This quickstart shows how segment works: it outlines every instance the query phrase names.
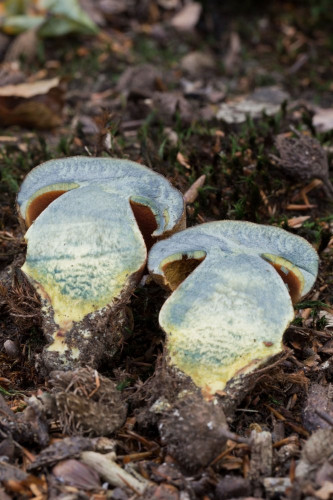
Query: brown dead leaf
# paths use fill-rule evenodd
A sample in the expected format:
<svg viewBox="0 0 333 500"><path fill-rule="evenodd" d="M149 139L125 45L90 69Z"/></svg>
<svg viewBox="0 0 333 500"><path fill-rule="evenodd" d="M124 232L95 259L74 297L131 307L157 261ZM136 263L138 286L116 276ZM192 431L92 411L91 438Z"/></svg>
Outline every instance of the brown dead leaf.
<svg viewBox="0 0 333 500"><path fill-rule="evenodd" d="M19 105L13 110L9 110L3 107L0 99L0 112L2 124L6 126L17 125L25 127L34 127L40 129L48 129L56 127L61 124L61 118L55 114L47 103L30 101Z"/></svg>
<svg viewBox="0 0 333 500"><path fill-rule="evenodd" d="M204 184L206 179L206 175L203 175L198 178L186 192L184 195L184 199L185 203L193 203L196 199L198 196L198 191ZM182 153L177 153L180 154Z"/></svg>
<svg viewBox="0 0 333 500"><path fill-rule="evenodd" d="M19 61L20 58L23 57L26 63L34 60L36 56L37 52L38 39L37 34L37 30L32 29L22 33L16 37L14 39L8 49L4 58L5 62Z"/></svg>
<svg viewBox="0 0 333 500"><path fill-rule="evenodd" d="M159 90L159 82L163 80L163 74L158 68L151 64L145 63L129 67L123 72L118 81L116 89L119 92L127 94L134 93L143 97L150 97L155 90Z"/></svg>
<svg viewBox="0 0 333 500"><path fill-rule="evenodd" d="M207 73L207 71L211 71L215 69L216 63L214 57L208 52L196 51L192 51L184 56L181 60L180 64L183 71L184 71L193 77L200 77ZM192 87L196 84L191 83Z"/></svg>
<svg viewBox="0 0 333 500"><path fill-rule="evenodd" d="M193 29L196 25L199 20L201 14L202 8L201 4L198 2L188 2L171 20L171 25L176 29L180 31L189 31Z"/></svg>
<svg viewBox="0 0 333 500"><path fill-rule="evenodd" d="M0 97L13 97L30 98L34 97L38 95L47 94L51 89L59 86L60 81L59 76L51 79L37 81L32 83L23 83L15 85L7 85L0 88Z"/></svg>
<svg viewBox="0 0 333 500"><path fill-rule="evenodd" d="M319 108L313 117L313 124L315 128L318 132L325 132L329 131L333 129L333 108L329 108L323 109L324 108Z"/></svg>
<svg viewBox="0 0 333 500"><path fill-rule="evenodd" d="M101 2L97 2L93 0L80 0L80 3L79 1L81 7L95 23L96 24L101 27L103 27L106 25L106 21L99 4ZM120 5L121 6L120 2L113 2L118 4L118 9ZM108 4L113 3L109 0L108 0ZM126 4L125 7L126 9Z"/></svg>
<svg viewBox="0 0 333 500"><path fill-rule="evenodd" d="M246 497L250 493L251 489L250 480L240 477L227 475L221 479L220 479L216 487L216 492L217 498L233 498Z"/></svg>
<svg viewBox="0 0 333 500"><path fill-rule="evenodd" d="M94 441L92 439L79 436L73 436L58 440L46 447L36 456L34 461L28 465L27 469L30 472L39 468L55 464L63 460L70 459L80 454L82 451L95 449Z"/></svg>
<svg viewBox="0 0 333 500"><path fill-rule="evenodd" d="M100 483L99 476L95 470L77 460L73 459L69 459L60 462L54 466L52 471L54 476L62 483L76 487L80 489L87 490L96 489L100 487Z"/></svg>
<svg viewBox="0 0 333 500"><path fill-rule="evenodd" d="M176 157L178 162L187 169L191 170L191 165L189 163L187 158L180 152L178 152Z"/></svg>
<svg viewBox="0 0 333 500"><path fill-rule="evenodd" d="M300 228L306 220L310 219L310 216L300 216L296 217L289 218L287 223L289 227L296 228Z"/></svg>
<svg viewBox="0 0 333 500"><path fill-rule="evenodd" d="M192 120L195 113L194 107L190 105L188 100L184 98L182 94L176 91L171 92L154 92L152 102L153 107L158 113L160 118L166 122L172 121L177 113L182 122L190 123Z"/></svg>
<svg viewBox="0 0 333 500"><path fill-rule="evenodd" d="M333 491L333 483L329 481L325 481L323 485L320 489L315 492L315 496L321 500L329 500L331 497L332 499Z"/></svg>
<svg viewBox="0 0 333 500"><path fill-rule="evenodd" d="M316 475L316 482L319 486L323 486L326 481L333 483L333 467L327 460L321 467L317 472Z"/></svg>
<svg viewBox="0 0 333 500"><path fill-rule="evenodd" d="M119 0L101 0L97 3L99 3L99 8L103 15L108 19L108 16L112 17L115 16L126 13L128 9L128 2L125 1L121 2L117 1Z"/></svg>
<svg viewBox="0 0 333 500"><path fill-rule="evenodd" d="M317 409L324 412L330 417L333 418L333 408L332 397L333 389L330 384L326 386L316 383L312 383L309 389L306 402L302 411L302 416L303 424L307 431L312 431L321 428L331 428L330 424L326 421L317 413Z"/></svg>
<svg viewBox="0 0 333 500"><path fill-rule="evenodd" d="M0 461L0 481L6 481L13 480L20 481L27 478L28 474L17 467L8 463L5 461Z"/></svg>
<svg viewBox="0 0 333 500"><path fill-rule="evenodd" d="M63 98L64 90L59 78L57 78L13 85L7 85L0 88L0 107L1 125L7 126L16 125L27 127L34 127L40 129L46 129L53 128L61 124L62 120L61 114L63 106Z"/></svg>

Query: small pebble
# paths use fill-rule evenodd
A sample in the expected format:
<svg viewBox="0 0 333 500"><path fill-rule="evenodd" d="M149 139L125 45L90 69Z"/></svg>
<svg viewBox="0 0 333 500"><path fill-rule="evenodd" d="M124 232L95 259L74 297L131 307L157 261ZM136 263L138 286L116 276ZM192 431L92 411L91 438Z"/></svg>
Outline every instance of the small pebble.
<svg viewBox="0 0 333 500"><path fill-rule="evenodd" d="M19 354L19 351L16 343L13 341L9 339L4 342L4 349L8 357L13 358L17 358Z"/></svg>

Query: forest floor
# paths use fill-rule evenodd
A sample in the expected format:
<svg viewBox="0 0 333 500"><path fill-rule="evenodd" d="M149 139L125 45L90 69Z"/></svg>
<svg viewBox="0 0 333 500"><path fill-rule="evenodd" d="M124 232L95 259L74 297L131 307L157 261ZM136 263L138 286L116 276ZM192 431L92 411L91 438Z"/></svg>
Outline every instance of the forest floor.
<svg viewBox="0 0 333 500"><path fill-rule="evenodd" d="M0 293L0 498L131 499L139 498L168 500L252 498L333 499L333 407L331 382L333 370L333 208L329 174L319 179L304 155L304 148L312 148L318 170L333 164L333 39L327 3L259 3L257 12L247 3L237 8L212 1L200 12L196 3L188 2L185 14L181 0L124 1L117 11L116 2L90 1L81 2L101 29L94 35L71 34L56 38L41 38L34 29L16 37L0 33L0 273L11 270L12 282L2 281ZM248 221L278 226L309 241L320 255L320 270L314 289L295 306L295 318L284 336L284 356L258 377L228 420L229 432L224 446L206 463L200 461L200 449L210 445L196 428L191 431L199 446L174 452L174 446L160 436L158 425L160 415L151 409L161 396L179 388L166 368L163 354L164 334L158 323L158 314L167 294L154 283L140 284L129 304L134 323L112 366L101 366L98 372L83 372L75 383L76 394L86 398L111 379L119 394L118 405L127 415L116 430L103 436L98 423L86 433L70 422L81 417L53 413L45 401L54 394L56 383L36 369L36 361L46 343L41 326L39 302L19 270L24 261L25 245L15 206L16 193L27 172L46 160L76 155L117 157L139 162L166 176L187 198L187 226L223 219ZM293 168L278 161L286 151L278 140L294 139L296 146L289 158ZM91 412L98 412L98 419L108 418L110 407L91 397ZM105 455L107 472L93 467Z"/></svg>

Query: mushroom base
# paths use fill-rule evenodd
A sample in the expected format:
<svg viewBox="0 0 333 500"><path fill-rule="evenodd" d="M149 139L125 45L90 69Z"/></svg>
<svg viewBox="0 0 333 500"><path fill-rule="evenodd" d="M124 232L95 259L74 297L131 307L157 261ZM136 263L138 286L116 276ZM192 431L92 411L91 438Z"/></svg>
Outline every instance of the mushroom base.
<svg viewBox="0 0 333 500"><path fill-rule="evenodd" d="M123 333L127 329L131 327L131 319L125 304L123 303L114 308L106 307L99 311L87 315L82 321L74 323L71 329L65 332L58 328L58 325L54 322L52 309L44 304L43 311L43 327L44 333L49 343L44 349L37 363L42 372L48 373L52 370L72 370L81 366L86 367L98 368L103 363L112 361L122 345L123 337Z"/></svg>

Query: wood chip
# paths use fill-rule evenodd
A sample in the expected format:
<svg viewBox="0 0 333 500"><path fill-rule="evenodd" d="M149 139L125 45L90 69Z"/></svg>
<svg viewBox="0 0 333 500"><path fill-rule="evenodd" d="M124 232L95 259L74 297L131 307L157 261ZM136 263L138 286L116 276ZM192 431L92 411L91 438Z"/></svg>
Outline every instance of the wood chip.
<svg viewBox="0 0 333 500"><path fill-rule="evenodd" d="M104 455L90 451L81 452L81 461L99 473L104 480L109 482L113 486L120 487L129 486L136 494L142 495L146 489L149 483L142 476L142 481L140 481L120 467L111 459Z"/></svg>
<svg viewBox="0 0 333 500"><path fill-rule="evenodd" d="M206 175L203 175L198 178L186 192L184 195L184 200L186 204L192 203L197 199L199 190L204 184L206 179Z"/></svg>
<svg viewBox="0 0 333 500"><path fill-rule="evenodd" d="M272 443L272 437L270 432L266 431L260 432L252 431L251 436L252 443L251 448L251 456L249 476L251 479L255 479L261 476L270 476L272 473L272 462L273 458Z"/></svg>

